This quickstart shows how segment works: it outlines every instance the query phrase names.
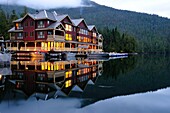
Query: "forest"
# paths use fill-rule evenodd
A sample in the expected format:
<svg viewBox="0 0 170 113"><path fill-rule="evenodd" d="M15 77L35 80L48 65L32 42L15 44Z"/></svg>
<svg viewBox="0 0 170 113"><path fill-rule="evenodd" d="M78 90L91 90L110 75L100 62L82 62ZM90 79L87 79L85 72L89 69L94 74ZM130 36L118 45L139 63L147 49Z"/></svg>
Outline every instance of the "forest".
<svg viewBox="0 0 170 113"><path fill-rule="evenodd" d="M88 25L95 24L99 31L103 36L104 38L104 51L127 52L134 52L157 53L170 53L170 19L162 17L160 17L157 15L153 15L147 14L128 11L123 10L119 10L97 4L94 2L88 2L88 4L91 4L91 7L66 8L51 9L48 11L54 11L54 10L59 14L67 14L72 18L84 18L85 20ZM35 13L36 9L26 8L22 6L12 6L8 7L4 5L0 5L1 10L0 13L0 34L4 35L6 37L4 38L9 38L8 35L7 31L12 25L12 20L13 20L20 17L27 11L31 13Z"/></svg>

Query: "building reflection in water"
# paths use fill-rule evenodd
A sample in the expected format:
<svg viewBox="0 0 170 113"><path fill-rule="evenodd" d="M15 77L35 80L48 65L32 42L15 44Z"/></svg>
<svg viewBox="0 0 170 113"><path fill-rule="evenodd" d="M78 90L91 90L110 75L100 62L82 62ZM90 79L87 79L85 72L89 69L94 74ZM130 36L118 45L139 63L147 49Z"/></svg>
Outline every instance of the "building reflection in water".
<svg viewBox="0 0 170 113"><path fill-rule="evenodd" d="M41 99L46 100L51 98L55 98L59 96L69 96L76 92L75 94L82 94L85 88L88 84L94 84L98 77L102 74L103 70L103 69L102 65L103 61L80 59L81 60L60 61L56 61L52 62L36 60L24 61L11 61L11 65L10 66L12 71L12 75L8 77L8 81L13 84L14 87L12 92L16 95L17 93L22 94L27 98L34 96L38 99ZM0 84L4 84L5 83L0 83Z"/></svg>

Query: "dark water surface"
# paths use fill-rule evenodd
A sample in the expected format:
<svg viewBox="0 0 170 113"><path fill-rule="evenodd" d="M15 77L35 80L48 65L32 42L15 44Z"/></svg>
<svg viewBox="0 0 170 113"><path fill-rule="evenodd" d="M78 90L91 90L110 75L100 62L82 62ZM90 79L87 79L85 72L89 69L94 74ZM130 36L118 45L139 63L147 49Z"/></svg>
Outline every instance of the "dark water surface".
<svg viewBox="0 0 170 113"><path fill-rule="evenodd" d="M12 61L10 65L6 66L0 67L0 113L52 113L61 112L66 113L70 112L83 113L88 113L92 112L99 113L107 112L124 113L170 113L170 56L160 55L144 55L142 56L132 56L127 58L111 59L82 59L66 61L45 61L34 59L26 61Z"/></svg>

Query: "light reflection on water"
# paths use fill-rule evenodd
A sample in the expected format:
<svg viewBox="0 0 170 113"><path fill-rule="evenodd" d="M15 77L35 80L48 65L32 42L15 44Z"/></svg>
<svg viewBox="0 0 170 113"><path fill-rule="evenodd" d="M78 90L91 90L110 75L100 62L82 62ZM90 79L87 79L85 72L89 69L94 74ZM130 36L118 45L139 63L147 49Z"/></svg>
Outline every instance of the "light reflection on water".
<svg viewBox="0 0 170 113"><path fill-rule="evenodd" d="M170 85L170 78L169 74L170 70L170 58L163 56L136 56L123 59L111 59L113 60L106 59L102 60L90 59L83 59L67 61L54 61L50 62L37 60L29 61L12 61L10 67L11 67L12 75L10 76L5 76L8 82L4 82L4 81L0 83L2 87L0 91L0 112L4 113L13 112L27 112L38 113L36 112L46 113L47 111L51 113L56 112L81 112L86 113L93 112L100 113L107 112L134 113L139 112L143 113L148 113L152 112L157 113L161 112L166 113L170 112L169 108L170 96L170 89L168 88ZM167 88L168 89L158 90L163 88Z"/></svg>

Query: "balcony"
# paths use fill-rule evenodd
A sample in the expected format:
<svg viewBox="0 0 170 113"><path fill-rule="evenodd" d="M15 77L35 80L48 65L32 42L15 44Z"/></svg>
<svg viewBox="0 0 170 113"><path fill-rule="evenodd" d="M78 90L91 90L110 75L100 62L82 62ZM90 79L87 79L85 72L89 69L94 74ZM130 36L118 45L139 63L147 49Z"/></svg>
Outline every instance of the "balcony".
<svg viewBox="0 0 170 113"><path fill-rule="evenodd" d="M37 28L44 28L46 26L44 25L38 25Z"/></svg>
<svg viewBox="0 0 170 113"><path fill-rule="evenodd" d="M21 37L17 37L17 39L23 39L23 36L19 36Z"/></svg>
<svg viewBox="0 0 170 113"><path fill-rule="evenodd" d="M55 37L52 35L48 35L47 38L48 41L65 41L65 36L55 35Z"/></svg>
<svg viewBox="0 0 170 113"><path fill-rule="evenodd" d="M23 27L19 26L21 27L18 27L18 30L23 30Z"/></svg>

